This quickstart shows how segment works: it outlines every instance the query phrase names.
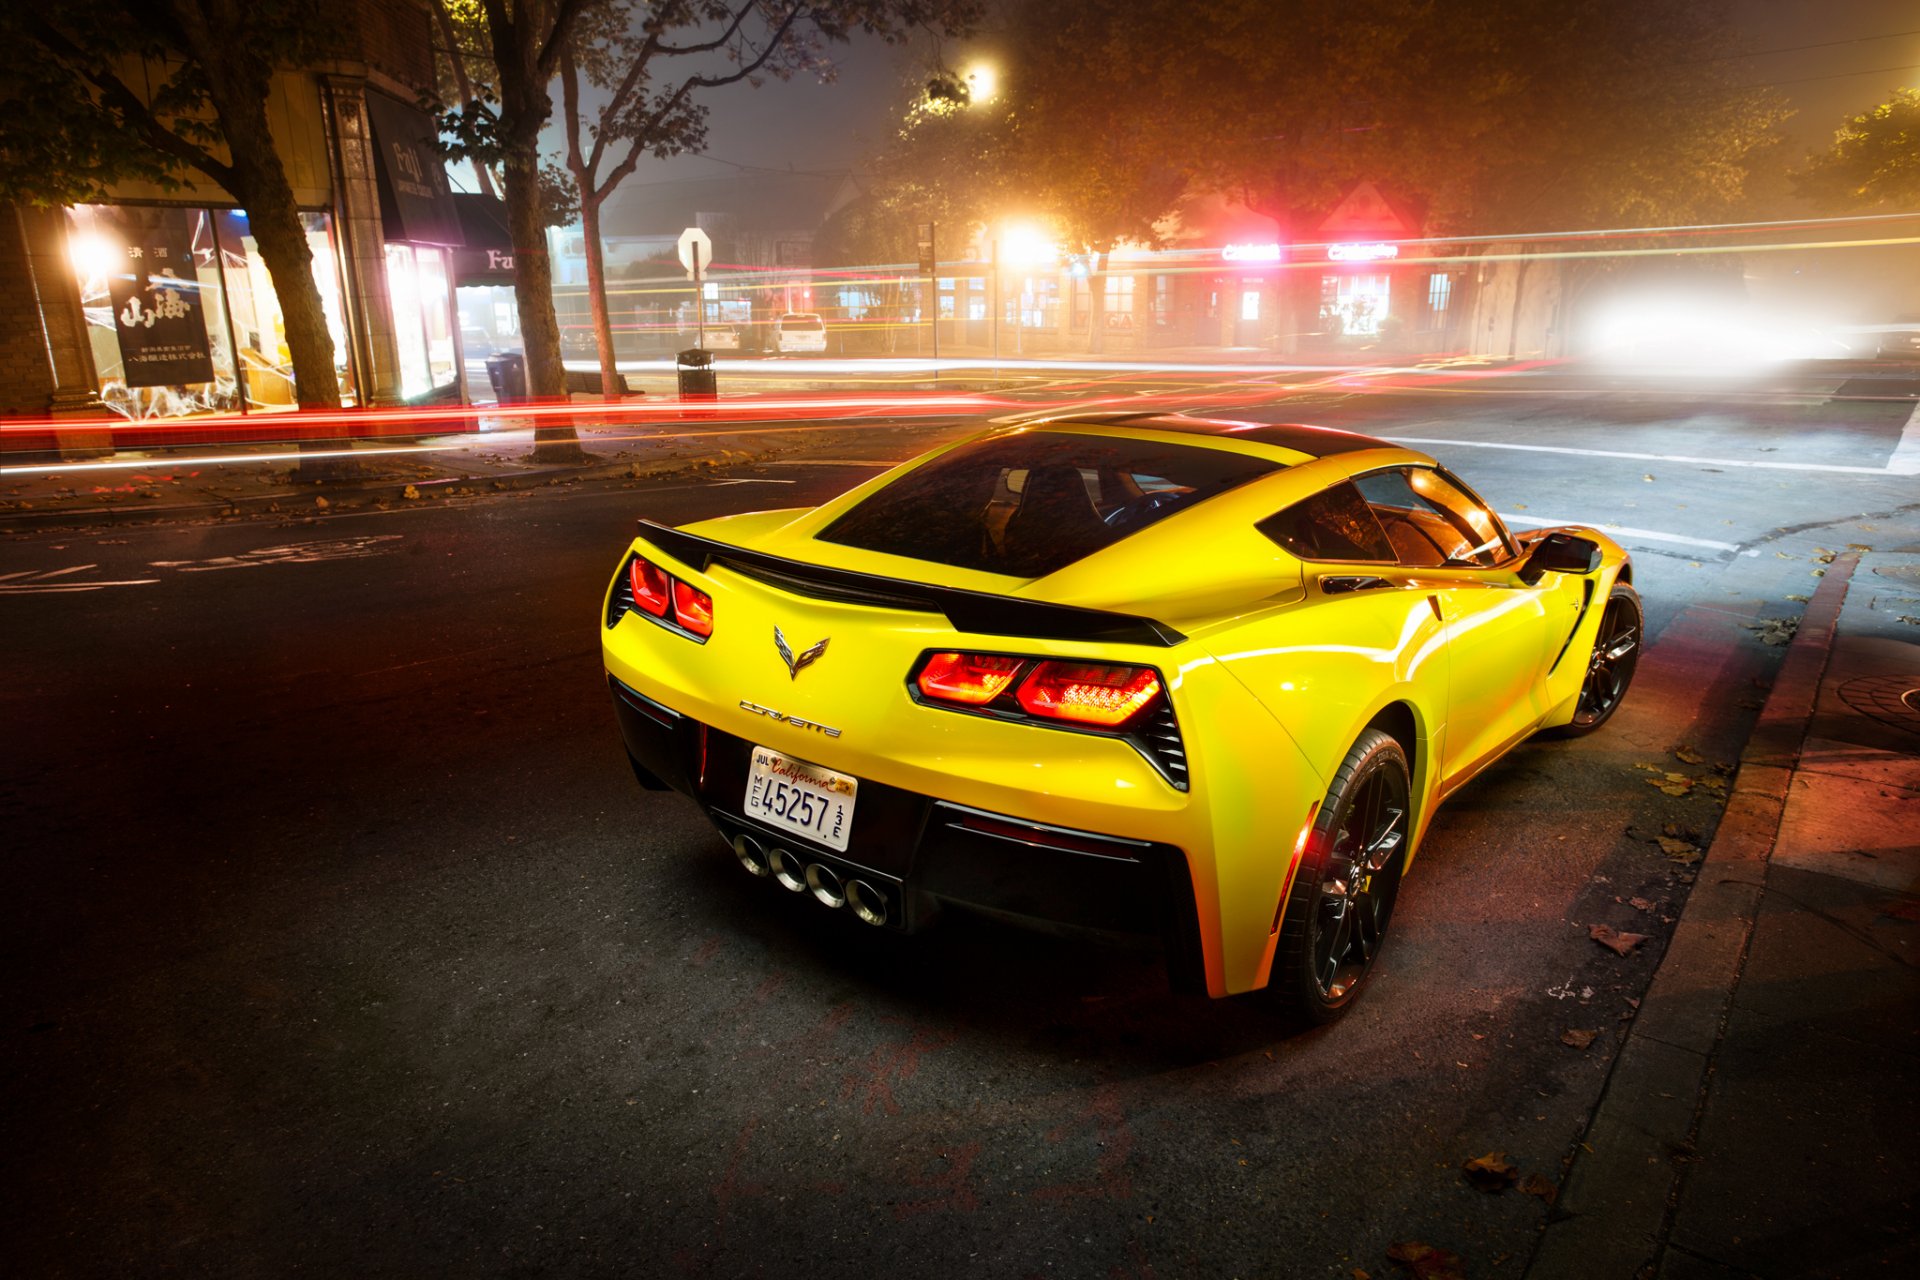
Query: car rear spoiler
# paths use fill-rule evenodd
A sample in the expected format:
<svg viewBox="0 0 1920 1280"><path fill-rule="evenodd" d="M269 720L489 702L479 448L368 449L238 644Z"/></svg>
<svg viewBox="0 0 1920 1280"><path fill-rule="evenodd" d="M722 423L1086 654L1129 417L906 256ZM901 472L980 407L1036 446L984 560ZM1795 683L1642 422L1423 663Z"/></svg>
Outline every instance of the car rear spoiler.
<svg viewBox="0 0 1920 1280"><path fill-rule="evenodd" d="M646 519L639 520L639 537L680 561L706 573L715 563L777 588L818 599L944 615L956 630L968 633L1042 639L1103 642L1170 647L1187 639L1182 633L1150 618L958 589L809 564L721 543Z"/></svg>

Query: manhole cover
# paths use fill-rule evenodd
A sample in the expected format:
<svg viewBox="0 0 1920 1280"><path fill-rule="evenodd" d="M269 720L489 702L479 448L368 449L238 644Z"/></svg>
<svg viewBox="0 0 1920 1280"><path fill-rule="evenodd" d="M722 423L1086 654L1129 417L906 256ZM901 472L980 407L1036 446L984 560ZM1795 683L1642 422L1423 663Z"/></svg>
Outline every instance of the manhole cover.
<svg viewBox="0 0 1920 1280"><path fill-rule="evenodd" d="M1879 575L1905 582L1920 583L1920 566L1910 565L1879 566L1873 570Z"/></svg>
<svg viewBox="0 0 1920 1280"><path fill-rule="evenodd" d="M1840 686L1837 692L1840 699L1855 710L1879 722L1920 734L1920 675L1865 677L1852 680Z"/></svg>

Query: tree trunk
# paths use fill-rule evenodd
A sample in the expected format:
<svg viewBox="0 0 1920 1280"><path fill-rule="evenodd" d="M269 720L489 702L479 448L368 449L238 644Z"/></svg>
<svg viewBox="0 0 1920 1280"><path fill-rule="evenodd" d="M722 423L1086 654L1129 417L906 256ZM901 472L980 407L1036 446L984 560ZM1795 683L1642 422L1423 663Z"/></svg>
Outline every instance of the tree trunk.
<svg viewBox="0 0 1920 1280"><path fill-rule="evenodd" d="M588 194L583 183L581 187L581 212L591 314L600 363L603 395L609 400L618 400L621 386L616 363L605 280L604 251L600 236L599 201Z"/></svg>
<svg viewBox="0 0 1920 1280"><path fill-rule="evenodd" d="M510 235L514 246L516 302L524 344L529 397L555 402L565 396L565 382L552 289L552 271L541 214L541 199L536 142L509 145L504 156L504 183ZM532 459L536 462L562 465L587 461L573 426L537 425Z"/></svg>
<svg viewBox="0 0 1920 1280"><path fill-rule="evenodd" d="M215 103L232 159L230 180L233 194L247 211L248 225L268 271L280 305L298 402L303 410L338 410L342 401L336 370L334 346L314 273L312 253L282 161L273 143L263 95L240 90L221 93L231 86L215 83ZM340 479L360 473L362 467L352 459L302 457L295 474L302 481ZM300 453L333 452L351 444L343 426L306 427L299 445Z"/></svg>

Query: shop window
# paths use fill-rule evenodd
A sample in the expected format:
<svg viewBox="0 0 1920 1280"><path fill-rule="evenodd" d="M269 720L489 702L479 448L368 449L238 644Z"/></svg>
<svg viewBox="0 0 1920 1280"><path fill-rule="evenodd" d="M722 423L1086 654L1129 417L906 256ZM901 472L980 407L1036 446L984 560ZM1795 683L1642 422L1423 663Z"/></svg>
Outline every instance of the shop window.
<svg viewBox="0 0 1920 1280"><path fill-rule="evenodd" d="M953 320L957 314L955 291L956 280L950 277L937 279L937 317L943 320Z"/></svg>
<svg viewBox="0 0 1920 1280"><path fill-rule="evenodd" d="M981 278L969 278L968 283L967 318L971 321L984 321L988 319L989 313L985 280Z"/></svg>
<svg viewBox="0 0 1920 1280"><path fill-rule="evenodd" d="M104 404L132 419L251 409L292 408L298 400L279 299L242 211L85 204L69 209L69 243ZM335 351L336 375L350 404L352 385L344 310L327 214L301 214L312 256L315 281Z"/></svg>
<svg viewBox="0 0 1920 1280"><path fill-rule="evenodd" d="M1377 334L1389 308L1389 277L1385 274L1343 274L1323 276L1320 318L1323 329L1331 333L1352 336L1372 336Z"/></svg>
<svg viewBox="0 0 1920 1280"><path fill-rule="evenodd" d="M1153 324L1157 328L1164 328L1172 324L1172 278L1164 274L1152 276L1152 298L1151 303Z"/></svg>
<svg viewBox="0 0 1920 1280"><path fill-rule="evenodd" d="M385 246L389 290L403 399L411 400L453 385L456 379L452 325L452 302L444 250L424 245L390 244Z"/></svg>
<svg viewBox="0 0 1920 1280"><path fill-rule="evenodd" d="M1240 320L1245 321L1258 321L1260 317L1261 296L1260 289L1243 289L1241 293L1240 308Z"/></svg>
<svg viewBox="0 0 1920 1280"><path fill-rule="evenodd" d="M1437 317L1446 312L1450 300L1451 280L1447 273L1432 273L1429 278L1428 306L1431 313Z"/></svg>

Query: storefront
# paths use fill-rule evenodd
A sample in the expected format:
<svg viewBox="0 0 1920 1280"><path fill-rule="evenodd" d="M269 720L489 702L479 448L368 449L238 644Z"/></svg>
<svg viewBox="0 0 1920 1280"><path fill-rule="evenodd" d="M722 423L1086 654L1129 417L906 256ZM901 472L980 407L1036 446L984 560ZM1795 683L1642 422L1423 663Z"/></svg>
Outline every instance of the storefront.
<svg viewBox="0 0 1920 1280"><path fill-rule="evenodd" d="M452 251L465 243L460 221L435 143L436 125L426 113L381 93L369 92L365 99L374 137L389 304L395 343L400 398L411 404L458 401L462 397L453 290Z"/></svg>
<svg viewBox="0 0 1920 1280"><path fill-rule="evenodd" d="M101 403L133 421L203 413L273 411L295 407L297 395L281 305L243 210L155 205L79 205L68 210L68 248L85 318ZM336 371L344 402L352 404L355 390L337 257L327 212L302 213L313 260L313 270L335 349Z"/></svg>
<svg viewBox="0 0 1920 1280"><path fill-rule="evenodd" d="M456 192L453 197L463 236L463 247L454 251L458 346L469 404L496 399L485 361L495 354L524 351L517 309L513 249L504 202L494 197Z"/></svg>

